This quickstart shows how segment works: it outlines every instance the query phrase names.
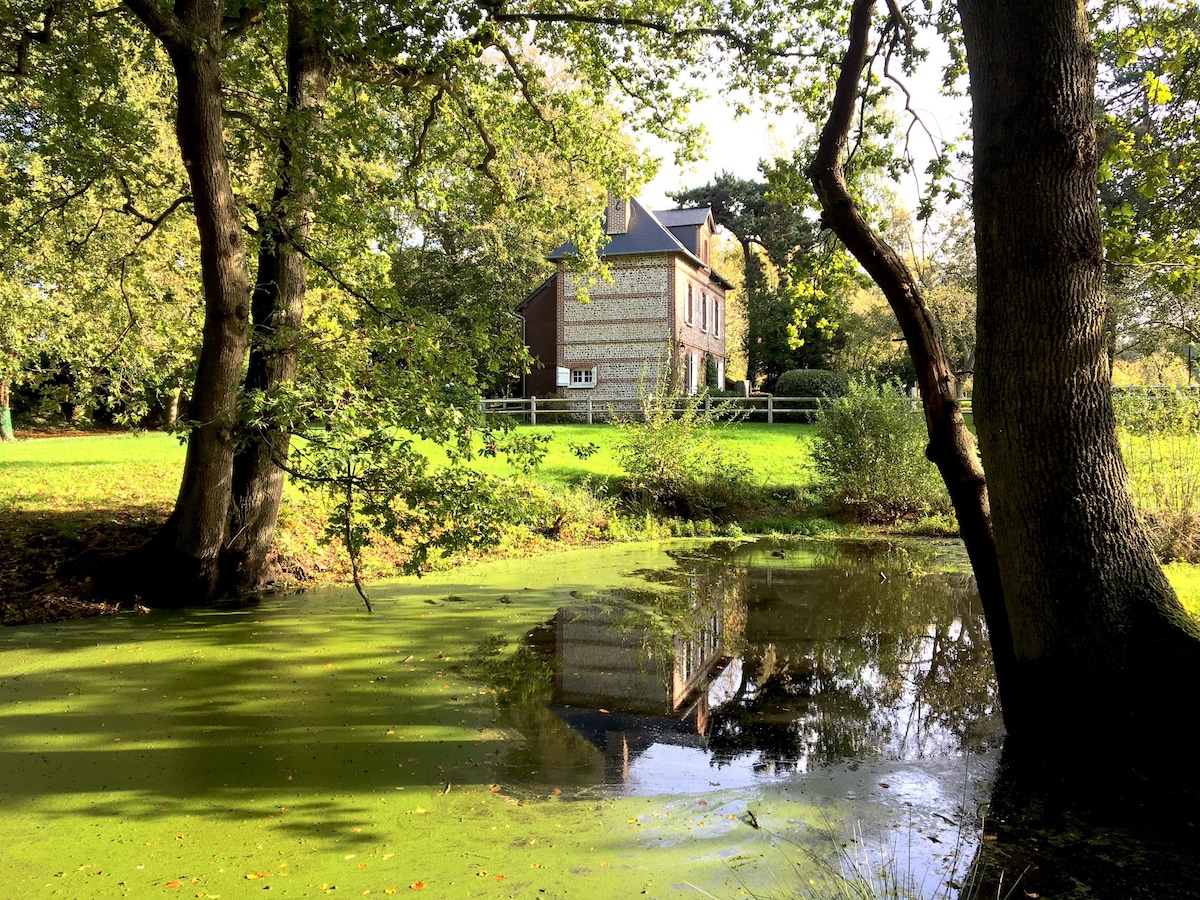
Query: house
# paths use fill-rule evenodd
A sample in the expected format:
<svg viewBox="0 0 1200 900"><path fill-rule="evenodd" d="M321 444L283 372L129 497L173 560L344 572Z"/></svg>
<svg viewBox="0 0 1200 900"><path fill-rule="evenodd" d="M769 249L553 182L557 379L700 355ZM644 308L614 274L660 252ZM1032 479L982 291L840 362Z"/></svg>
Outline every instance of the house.
<svg viewBox="0 0 1200 900"><path fill-rule="evenodd" d="M569 242L550 254L558 269L516 309L525 322L525 340L537 363L523 381L524 397L617 399L636 396L641 382L653 384L664 362L676 367L681 386L691 395L705 385L706 356L716 364L717 384L724 384L726 290L733 286L710 266L714 221L709 207L651 212L636 200L621 200L610 196L604 222L609 239L601 254L614 280L589 286L589 303L577 300L578 275L567 270L564 261L574 250Z"/></svg>

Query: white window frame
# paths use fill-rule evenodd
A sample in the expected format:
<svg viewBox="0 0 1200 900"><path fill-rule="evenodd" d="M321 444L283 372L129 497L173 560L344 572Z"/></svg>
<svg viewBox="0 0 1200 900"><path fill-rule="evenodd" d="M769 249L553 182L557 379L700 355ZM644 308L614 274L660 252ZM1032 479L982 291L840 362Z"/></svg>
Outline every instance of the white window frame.
<svg viewBox="0 0 1200 900"><path fill-rule="evenodd" d="M714 297L713 300L713 336L720 336L721 331L720 322L720 302L718 298Z"/></svg>
<svg viewBox="0 0 1200 900"><path fill-rule="evenodd" d="M574 389L589 389L595 387L597 371L596 367L572 367L570 370L570 387Z"/></svg>

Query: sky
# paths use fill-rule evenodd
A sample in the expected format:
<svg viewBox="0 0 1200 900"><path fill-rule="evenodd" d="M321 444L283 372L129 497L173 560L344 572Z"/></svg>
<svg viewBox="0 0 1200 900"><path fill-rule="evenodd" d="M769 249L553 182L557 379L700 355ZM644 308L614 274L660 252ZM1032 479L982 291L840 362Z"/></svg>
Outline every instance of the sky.
<svg viewBox="0 0 1200 900"><path fill-rule="evenodd" d="M639 142L662 160L662 166L656 178L640 192L640 199L651 209L670 209L676 204L667 197L668 192L705 184L723 170L743 178L758 178L758 161L789 154L799 142L797 135L802 129L815 130L800 118L756 113L735 120L732 106L719 96L705 98L693 105L692 122L704 122L709 134L709 145L706 159L682 168L673 164L671 147L645 137ZM938 46L908 84L914 107L933 132L952 138L963 135L970 105L965 98L947 98L940 94L941 68ZM912 141L920 170L932 155L930 141L922 136ZM911 178L896 188L910 208L914 207L918 190Z"/></svg>

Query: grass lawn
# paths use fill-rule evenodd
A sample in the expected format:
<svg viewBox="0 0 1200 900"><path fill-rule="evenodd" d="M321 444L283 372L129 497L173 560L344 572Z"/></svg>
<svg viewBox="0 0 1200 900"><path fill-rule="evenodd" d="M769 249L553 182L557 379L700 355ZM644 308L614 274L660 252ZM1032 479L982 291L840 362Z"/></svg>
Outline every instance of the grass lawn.
<svg viewBox="0 0 1200 900"><path fill-rule="evenodd" d="M770 488L812 488L815 483L815 474L809 465L809 449L815 429L812 425L739 423L717 428L715 437L720 446L749 468L757 485ZM520 432L549 438L546 457L532 477L548 487L565 487L610 480L623 474L616 455L621 434L619 427L604 424L590 425L570 425L522 426ZM477 464L478 469L500 475L512 474L512 470L502 460L480 459ZM596 450L584 459L575 451L595 444Z"/></svg>

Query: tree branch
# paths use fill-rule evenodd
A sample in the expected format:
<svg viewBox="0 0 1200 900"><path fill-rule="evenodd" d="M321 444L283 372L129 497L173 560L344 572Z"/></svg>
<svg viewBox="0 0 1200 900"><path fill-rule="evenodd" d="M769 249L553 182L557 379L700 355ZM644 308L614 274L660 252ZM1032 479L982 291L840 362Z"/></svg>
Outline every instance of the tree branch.
<svg viewBox="0 0 1200 900"><path fill-rule="evenodd" d="M178 17L155 0L122 0L125 6L168 48L177 48L186 42L185 27L183 23Z"/></svg>
<svg viewBox="0 0 1200 900"><path fill-rule="evenodd" d="M491 19L500 24L526 24L530 23L571 24L590 25L629 31L651 31L670 38L680 43L703 37L716 38L731 47L779 58L807 58L808 54L776 47L765 47L747 39L730 28L708 27L676 28L658 21L633 17L597 15L564 11L544 13L512 13L494 12Z"/></svg>
<svg viewBox="0 0 1200 900"><path fill-rule="evenodd" d="M128 199L120 211L131 215L139 221L149 226L148 230L139 237L134 246L139 246L151 237L165 222L172 214L185 204L192 202L193 197L189 194L177 198L161 213L155 217L148 217L137 210L133 203L132 197Z"/></svg>
<svg viewBox="0 0 1200 900"><path fill-rule="evenodd" d="M42 26L37 32L22 28L16 49L16 58L11 69L0 69L0 74L10 75L22 80L28 75L30 49L35 42L46 45L53 39L54 27L65 6L65 0L54 0L44 12L42 19Z"/></svg>
<svg viewBox="0 0 1200 900"><path fill-rule="evenodd" d="M875 0L854 0L849 27L849 42L838 77L831 109L808 173L823 210L822 224L834 231L884 293L898 321L915 368L922 395L929 440L927 456L939 468L955 508L963 540L970 555L987 620L1002 696L1017 664L992 532L989 500L984 475L956 395L957 378L948 362L934 321L922 299L919 284L901 257L865 220L849 192L844 175L843 158L854 121L861 78L868 57Z"/></svg>

